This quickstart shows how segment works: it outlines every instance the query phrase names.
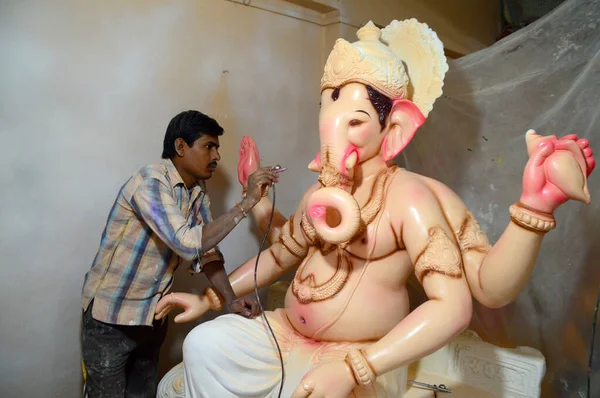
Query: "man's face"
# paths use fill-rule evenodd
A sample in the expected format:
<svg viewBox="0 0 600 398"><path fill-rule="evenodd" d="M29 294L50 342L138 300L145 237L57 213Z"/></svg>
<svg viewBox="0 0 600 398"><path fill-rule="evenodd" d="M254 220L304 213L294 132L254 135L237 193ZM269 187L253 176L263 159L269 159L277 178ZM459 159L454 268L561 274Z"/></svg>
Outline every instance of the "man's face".
<svg viewBox="0 0 600 398"><path fill-rule="evenodd" d="M204 135L197 139L191 147L187 147L184 156L185 167L188 173L198 180L205 180L211 178L213 173L216 169L218 162L221 158L218 151L219 147L219 138L208 135Z"/></svg>

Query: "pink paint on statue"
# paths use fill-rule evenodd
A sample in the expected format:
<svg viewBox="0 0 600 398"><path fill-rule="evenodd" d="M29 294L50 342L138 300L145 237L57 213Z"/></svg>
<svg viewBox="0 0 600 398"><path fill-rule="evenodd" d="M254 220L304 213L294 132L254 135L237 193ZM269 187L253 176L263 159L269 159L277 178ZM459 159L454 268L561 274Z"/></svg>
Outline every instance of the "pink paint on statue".
<svg viewBox="0 0 600 398"><path fill-rule="evenodd" d="M408 194L411 199L412 197L413 203L419 203L423 200L428 196L428 193L427 188L420 186L416 185L412 187L411 187L407 194Z"/></svg>
<svg viewBox="0 0 600 398"><path fill-rule="evenodd" d="M244 136L241 141L239 153L239 158L237 170L238 174L238 180L245 190L246 189L249 176L260 167L260 160L257 147L252 137Z"/></svg>
<svg viewBox="0 0 600 398"><path fill-rule="evenodd" d="M588 204L590 200L586 179L594 169L595 161L588 140L580 139L575 135L568 135L559 139L555 136L539 136L535 131L531 130L526 134L528 150L530 157L523 174L523 193L520 202L535 210L551 214L560 205L570 199L579 200Z"/></svg>
<svg viewBox="0 0 600 398"><path fill-rule="evenodd" d="M408 113L410 115L414 125L415 130L425 123L426 119L425 117L418 107L414 105L414 103L408 100L400 98L393 99L392 109L396 108L401 106L409 109Z"/></svg>
<svg viewBox="0 0 600 398"><path fill-rule="evenodd" d="M335 119L331 119L331 120L326 121L321 124L320 127L319 131L321 139L321 142L326 142L328 138L335 137L335 133L337 128L337 123L339 122Z"/></svg>
<svg viewBox="0 0 600 398"><path fill-rule="evenodd" d="M304 345L312 347L318 346L319 347L323 345L323 343L322 342L318 342L314 340L310 339L307 339L303 340Z"/></svg>
<svg viewBox="0 0 600 398"><path fill-rule="evenodd" d="M371 131L370 127L362 127L361 125L361 128L355 130L351 133L354 139L359 138L357 139L361 141L359 143L361 146L366 144L371 138Z"/></svg>
<svg viewBox="0 0 600 398"><path fill-rule="evenodd" d="M326 207L322 205L315 205L309 210L309 214L311 218L321 218L325 217L326 213Z"/></svg>
<svg viewBox="0 0 600 398"><path fill-rule="evenodd" d="M416 132L425 121L425 117L419 108L412 102L408 100L396 98L393 102L391 113L391 118L393 122L403 126L399 129L393 129L387 134L382 143L381 150L381 156L386 163L391 160L396 156L410 143Z"/></svg>
<svg viewBox="0 0 600 398"><path fill-rule="evenodd" d="M291 310L287 313L288 319L293 329L302 334L302 330L310 327L311 323L310 318L312 311L310 306L302 304L294 298L288 301L286 298L286 308L289 308ZM289 316L293 313L292 317Z"/></svg>

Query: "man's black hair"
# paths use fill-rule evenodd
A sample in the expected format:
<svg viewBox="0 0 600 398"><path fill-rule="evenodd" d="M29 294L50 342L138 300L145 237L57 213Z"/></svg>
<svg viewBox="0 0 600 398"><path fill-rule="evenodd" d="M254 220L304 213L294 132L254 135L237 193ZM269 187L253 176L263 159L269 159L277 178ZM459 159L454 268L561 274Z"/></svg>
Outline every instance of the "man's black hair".
<svg viewBox="0 0 600 398"><path fill-rule="evenodd" d="M175 140L180 137L186 142L188 146L192 146L196 140L205 135L209 135L215 137L223 135L223 128L212 118L198 111L193 110L189 110L180 113L171 120L167 128L164 139L162 157L164 159L172 159L175 155Z"/></svg>

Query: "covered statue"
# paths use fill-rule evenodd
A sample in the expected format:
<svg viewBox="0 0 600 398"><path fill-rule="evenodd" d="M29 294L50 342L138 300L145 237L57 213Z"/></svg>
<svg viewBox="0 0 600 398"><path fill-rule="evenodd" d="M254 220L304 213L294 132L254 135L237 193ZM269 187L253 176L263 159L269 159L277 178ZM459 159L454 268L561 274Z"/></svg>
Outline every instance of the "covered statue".
<svg viewBox="0 0 600 398"><path fill-rule="evenodd" d="M405 393L407 366L439 349L468 327L472 316L472 298L489 307L501 307L514 300L526 284L536 262L544 234L556 227L553 211L569 199L590 203L587 180L595 165L590 143L573 135L560 138L527 132L525 138L529 159L524 169L522 194L508 210L512 220L493 247L466 205L451 189L437 181L397 167L392 160L408 145L433 108L434 102L442 94L443 80L448 68L441 41L427 25L413 19L393 22L382 30L370 22L358 31L358 41L351 43L339 38L328 58L321 82L320 151L308 167L319 174L318 181L303 195L295 213L287 219L276 211L268 238L271 246L261 254L257 275L258 287L266 287L291 270L297 270L286 296L284 307L252 320L228 313L194 328L183 345L186 397L277 397L310 397L401 397ZM176 307L186 309L175 321L191 321L211 309L220 310L223 300L209 287L202 296L180 293L165 296L158 305L158 319ZM255 259L251 259L231 273L230 280L237 297L254 292ZM238 170L241 185L259 165L259 154L251 138L243 139ZM414 274L429 299L411 311L406 282ZM252 210L257 223L264 232L271 214L271 203L267 196Z"/></svg>

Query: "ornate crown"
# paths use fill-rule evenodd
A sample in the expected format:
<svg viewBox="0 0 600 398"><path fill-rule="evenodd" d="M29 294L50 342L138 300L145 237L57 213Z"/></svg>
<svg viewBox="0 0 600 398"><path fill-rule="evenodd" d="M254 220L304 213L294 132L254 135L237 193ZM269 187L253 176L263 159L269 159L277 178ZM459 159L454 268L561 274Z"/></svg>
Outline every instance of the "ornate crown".
<svg viewBox="0 0 600 398"><path fill-rule="evenodd" d="M321 83L321 90L338 87L351 82L357 82L371 86L392 99L408 99L415 103L426 118L436 99L442 94L443 80L448 68L442 42L428 26L413 19L402 21L394 21L381 31L371 21L357 31L358 41L351 44L343 39L338 39L327 60Z"/></svg>

